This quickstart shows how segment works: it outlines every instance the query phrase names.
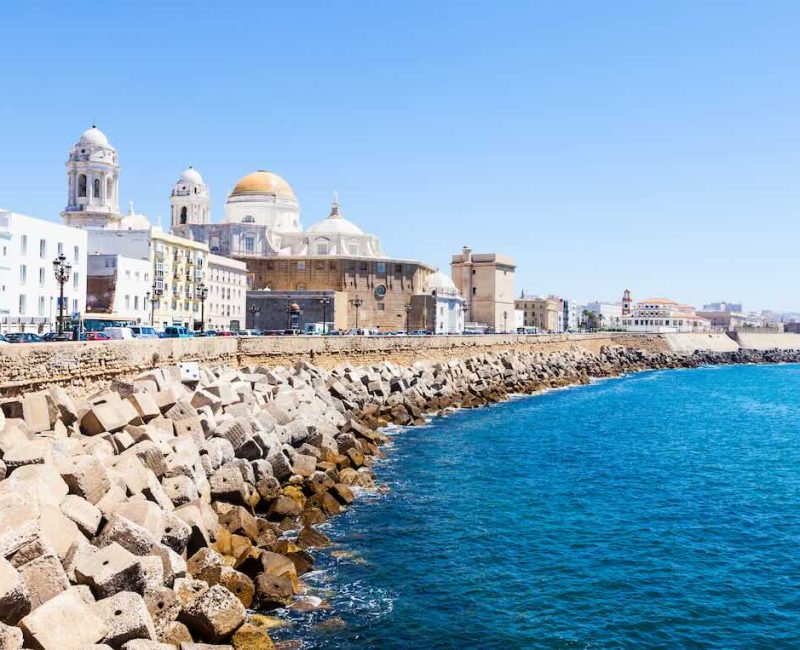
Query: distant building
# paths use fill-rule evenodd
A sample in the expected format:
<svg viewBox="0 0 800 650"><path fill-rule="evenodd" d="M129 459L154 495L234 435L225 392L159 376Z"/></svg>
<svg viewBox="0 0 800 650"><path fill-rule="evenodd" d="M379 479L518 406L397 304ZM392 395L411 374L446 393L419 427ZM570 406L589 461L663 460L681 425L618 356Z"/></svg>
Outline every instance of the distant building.
<svg viewBox="0 0 800 650"><path fill-rule="evenodd" d="M244 262L212 254L209 254L207 264L207 280L206 285L208 292L205 302L205 316L206 322L202 325L203 329L236 331L244 326L248 275L246 266Z"/></svg>
<svg viewBox="0 0 800 650"><path fill-rule="evenodd" d="M59 308L60 287L55 278L53 264L56 257L63 254L72 268L70 276L64 287L64 317L69 323L73 314L84 312L86 297L87 250L87 236L85 231L6 210L0 210L0 303L5 306L5 313L0 313L0 327L5 332L25 331L42 332L55 329Z"/></svg>
<svg viewBox="0 0 800 650"><path fill-rule="evenodd" d="M498 332L509 331L515 322L514 275L516 266L513 258L495 253L483 254L473 253L471 247L465 246L460 254L452 255L451 270L453 282L466 301L467 321L487 326Z"/></svg>
<svg viewBox="0 0 800 650"><path fill-rule="evenodd" d="M593 313L597 316L599 329L620 329L622 326L623 310L623 305L619 303L597 302L590 302L585 305L585 309Z"/></svg>
<svg viewBox="0 0 800 650"><path fill-rule="evenodd" d="M411 331L422 330L438 334L459 334L464 331L465 301L449 276L437 270L426 279L425 292L411 297L411 308L407 324ZM406 330L406 322L398 323L398 329Z"/></svg>
<svg viewBox="0 0 800 650"><path fill-rule="evenodd" d="M523 294L515 300L515 308L523 312L523 326L532 327L541 332L559 332L563 319L563 306L561 300L554 296L547 297L527 296Z"/></svg>
<svg viewBox="0 0 800 650"><path fill-rule="evenodd" d="M704 305L702 311L713 312L728 312L743 313L743 308L742 303L729 303L724 301L722 302L717 302Z"/></svg>
<svg viewBox="0 0 800 650"><path fill-rule="evenodd" d="M753 326L753 321L743 314L734 312L729 310L704 310L696 312L698 316L709 320L713 330L722 331L734 331L748 325Z"/></svg>
<svg viewBox="0 0 800 650"><path fill-rule="evenodd" d="M707 319L701 317L696 314L693 307L663 298L651 298L635 303L630 313L622 317L622 326L626 331L663 333L676 332L705 332L711 330L711 322Z"/></svg>

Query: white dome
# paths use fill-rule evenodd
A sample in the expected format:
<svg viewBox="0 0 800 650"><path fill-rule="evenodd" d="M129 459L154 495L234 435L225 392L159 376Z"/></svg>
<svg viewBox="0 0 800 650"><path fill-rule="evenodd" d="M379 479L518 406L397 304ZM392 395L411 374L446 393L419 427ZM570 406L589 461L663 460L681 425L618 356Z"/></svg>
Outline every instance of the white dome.
<svg viewBox="0 0 800 650"><path fill-rule="evenodd" d="M458 292L457 288L451 278L447 275L438 270L426 278L426 287L429 292L436 290L439 291L444 290L450 292Z"/></svg>
<svg viewBox="0 0 800 650"><path fill-rule="evenodd" d="M339 206L337 198L334 199L330 215L324 220L310 227L307 232L315 234L348 235L346 236L364 236L363 231L354 224L341 216L339 212Z"/></svg>
<svg viewBox="0 0 800 650"><path fill-rule="evenodd" d="M201 185L205 185L204 181L200 173L196 170L190 166L189 168L185 170L180 174L179 181Z"/></svg>
<svg viewBox="0 0 800 650"><path fill-rule="evenodd" d="M83 132L80 139L80 143L85 144L91 144L102 147L108 148L112 148L106 135L100 130L94 126Z"/></svg>
<svg viewBox="0 0 800 650"><path fill-rule="evenodd" d="M129 213L119 221L118 229L123 230L142 230L149 229L151 225L146 215Z"/></svg>

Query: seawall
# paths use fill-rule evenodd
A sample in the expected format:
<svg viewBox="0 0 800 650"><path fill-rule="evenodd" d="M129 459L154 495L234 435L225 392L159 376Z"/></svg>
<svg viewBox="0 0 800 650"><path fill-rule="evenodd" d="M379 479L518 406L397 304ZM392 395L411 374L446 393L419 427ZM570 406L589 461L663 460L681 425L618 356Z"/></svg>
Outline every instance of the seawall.
<svg viewBox="0 0 800 650"><path fill-rule="evenodd" d="M129 378L144 371L185 362L200 362L210 366L223 364L238 368L260 364L268 366L288 366L302 360L330 370L343 362L365 365L386 361L407 366L421 359L444 361L467 358L480 353L512 350L517 352L579 350L597 353L605 346L613 345L652 353L667 352L686 355L700 351L733 352L742 349L765 350L777 349L788 350L800 349L800 334L743 334L734 339L725 334L657 334L596 333L586 334L399 337L233 337L5 345L0 348L0 395L14 395L55 385L65 386L73 395L86 394L101 388L113 380Z"/></svg>

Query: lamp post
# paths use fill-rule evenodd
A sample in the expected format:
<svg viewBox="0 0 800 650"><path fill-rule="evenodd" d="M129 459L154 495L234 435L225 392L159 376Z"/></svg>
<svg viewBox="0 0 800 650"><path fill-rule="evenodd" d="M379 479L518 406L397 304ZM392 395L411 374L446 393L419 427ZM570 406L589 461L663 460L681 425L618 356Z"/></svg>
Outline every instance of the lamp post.
<svg viewBox="0 0 800 650"><path fill-rule="evenodd" d="M327 322L326 318L327 314L327 308L331 301L330 297L324 296L319 299L320 304L322 309L323 321L323 335L327 334Z"/></svg>
<svg viewBox="0 0 800 650"><path fill-rule="evenodd" d="M251 317L250 321L250 329L254 329L254 324L255 314L260 313L261 309L254 304L252 304L248 307L248 311Z"/></svg>
<svg viewBox="0 0 800 650"><path fill-rule="evenodd" d="M504 333L506 333L508 332L507 325L507 320L508 312L506 311L503 312L504 322Z"/></svg>
<svg viewBox="0 0 800 650"><path fill-rule="evenodd" d="M412 306L409 302L405 305L406 319L406 334L410 336L410 314L412 310Z"/></svg>
<svg viewBox="0 0 800 650"><path fill-rule="evenodd" d="M158 287L155 278L151 290L146 293L146 297L150 304L150 327L154 326L154 312L155 304L160 301L160 297L163 291Z"/></svg>
<svg viewBox="0 0 800 650"><path fill-rule="evenodd" d="M72 266L63 253L60 253L53 262L53 265L55 277L60 287L58 319L58 325L57 330L59 335L63 335L64 324L63 320L64 312L64 284L68 281L71 272Z"/></svg>
<svg viewBox="0 0 800 650"><path fill-rule="evenodd" d="M363 304L363 300L360 296L356 296L352 302L356 310L355 317L355 329L358 330L359 313L359 309Z"/></svg>
<svg viewBox="0 0 800 650"><path fill-rule="evenodd" d="M205 330L204 305L209 292L208 288L202 281L196 288L197 296L200 301L201 305L201 332Z"/></svg>

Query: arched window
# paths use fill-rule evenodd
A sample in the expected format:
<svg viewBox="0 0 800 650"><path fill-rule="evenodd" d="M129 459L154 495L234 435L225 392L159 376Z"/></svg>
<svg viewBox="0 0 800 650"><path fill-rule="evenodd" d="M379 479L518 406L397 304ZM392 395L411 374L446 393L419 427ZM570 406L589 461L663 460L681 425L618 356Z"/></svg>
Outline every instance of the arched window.
<svg viewBox="0 0 800 650"><path fill-rule="evenodd" d="M78 197L87 197L87 178L85 174L80 174L78 178Z"/></svg>
<svg viewBox="0 0 800 650"><path fill-rule="evenodd" d="M244 238L244 246L245 252L251 253L254 252L254 237L251 235L246 235Z"/></svg>
<svg viewBox="0 0 800 650"><path fill-rule="evenodd" d="M314 251L316 255L329 255L329 239L321 238L315 241L315 251Z"/></svg>
<svg viewBox="0 0 800 650"><path fill-rule="evenodd" d="M97 199L101 198L100 197L100 180L98 179L94 179L93 186L93 197Z"/></svg>
<svg viewBox="0 0 800 650"><path fill-rule="evenodd" d="M255 223L255 221L254 216L250 215L245 215L242 219L242 223Z"/></svg>
<svg viewBox="0 0 800 650"><path fill-rule="evenodd" d="M187 222L187 210L186 206L185 206L181 208L180 217L180 224L186 224Z"/></svg>

